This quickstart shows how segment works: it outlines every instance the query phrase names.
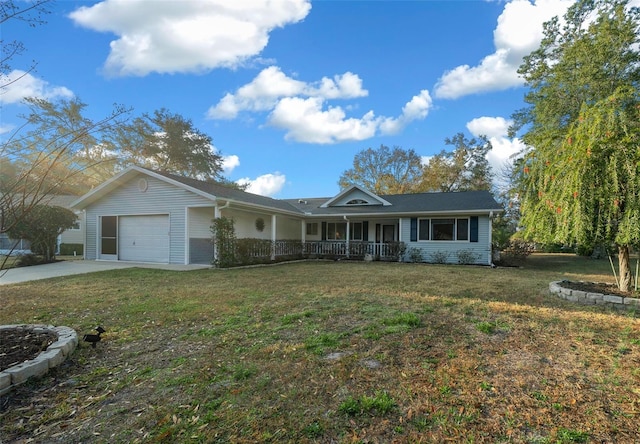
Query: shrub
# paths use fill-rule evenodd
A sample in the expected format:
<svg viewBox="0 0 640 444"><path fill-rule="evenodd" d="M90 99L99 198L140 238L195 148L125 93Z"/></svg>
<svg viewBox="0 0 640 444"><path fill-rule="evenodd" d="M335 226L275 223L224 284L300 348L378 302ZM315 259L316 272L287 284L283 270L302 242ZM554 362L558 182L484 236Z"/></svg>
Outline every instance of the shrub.
<svg viewBox="0 0 640 444"><path fill-rule="evenodd" d="M214 265L223 268L231 267L237 264L236 253L236 238L235 233L234 220L224 217L213 219L213 225L210 227L213 234L213 241L217 251L217 258L214 259Z"/></svg>
<svg viewBox="0 0 640 444"><path fill-rule="evenodd" d="M245 238L243 239L236 239L235 243L236 263L239 265L247 265L261 263L266 263L271 261L272 247L272 243L270 240L250 238Z"/></svg>
<svg viewBox="0 0 640 444"><path fill-rule="evenodd" d="M401 242L392 242L388 243L389 247L389 254L394 261L399 261L404 255L406 251L407 247L405 243L400 241Z"/></svg>
<svg viewBox="0 0 640 444"><path fill-rule="evenodd" d="M29 240L31 245L31 251L36 254L41 254L45 262L51 262L55 261L55 254L57 239L60 234L73 226L77 218L73 212L65 208L56 206L40 205L36 205L14 222L10 222L11 229L7 233L10 238Z"/></svg>
<svg viewBox="0 0 640 444"><path fill-rule="evenodd" d="M448 260L449 254L449 252L439 251L435 251L437 252L430 253L431 262L433 263L440 264L446 264Z"/></svg>
<svg viewBox="0 0 640 444"><path fill-rule="evenodd" d="M83 250L84 246L83 244L69 243L63 243L61 244L60 245L60 255L65 255L72 256L75 254L74 253L79 256L83 256Z"/></svg>
<svg viewBox="0 0 640 444"><path fill-rule="evenodd" d="M500 263L503 265L511 266L518 265L524 262L529 255L533 253L534 249L534 244L518 239L512 239L510 242L508 247L502 251Z"/></svg>
<svg viewBox="0 0 640 444"><path fill-rule="evenodd" d="M418 249L420 248L411 247L408 251L407 256L407 260L410 262L415 263L419 263L424 261L422 250Z"/></svg>
<svg viewBox="0 0 640 444"><path fill-rule="evenodd" d="M20 255L16 262L16 267L23 267L43 264L46 263L44 258L35 254L23 254L25 255Z"/></svg>
<svg viewBox="0 0 640 444"><path fill-rule="evenodd" d="M469 249L470 250L460 250L456 253L459 264L464 264L466 265L471 264L475 264L480 257L480 253L476 253Z"/></svg>

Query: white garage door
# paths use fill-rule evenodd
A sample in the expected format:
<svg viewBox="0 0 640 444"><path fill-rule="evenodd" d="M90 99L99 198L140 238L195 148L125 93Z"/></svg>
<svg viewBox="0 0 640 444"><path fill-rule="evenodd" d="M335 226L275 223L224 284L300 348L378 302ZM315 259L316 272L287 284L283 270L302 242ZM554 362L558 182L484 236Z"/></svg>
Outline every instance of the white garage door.
<svg viewBox="0 0 640 444"><path fill-rule="evenodd" d="M118 234L119 242L119 259L126 261L155 262L169 263L169 219L168 215L145 215L143 216L123 216L119 217L119 230Z"/></svg>

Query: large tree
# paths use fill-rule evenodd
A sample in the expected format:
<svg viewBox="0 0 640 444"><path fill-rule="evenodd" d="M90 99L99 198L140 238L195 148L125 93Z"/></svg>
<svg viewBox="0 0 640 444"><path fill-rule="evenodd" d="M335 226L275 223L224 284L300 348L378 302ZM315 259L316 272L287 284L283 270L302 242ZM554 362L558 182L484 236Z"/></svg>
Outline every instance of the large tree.
<svg viewBox="0 0 640 444"><path fill-rule="evenodd" d="M490 190L492 185L492 173L486 156L492 147L490 142L483 136L477 140L473 138L469 140L462 133L458 133L454 137L445 139L445 144L453 146L453 151L444 150L432 157L424 167L419 187L419 191L439 191L444 192L478 190Z"/></svg>
<svg viewBox="0 0 640 444"><path fill-rule="evenodd" d="M114 129L110 136L110 141L114 149L122 149L122 164L133 164L165 172L206 180L222 181L222 157L213 146L211 137L194 127L192 121L178 114L174 114L163 108L151 114L146 113L127 124Z"/></svg>
<svg viewBox="0 0 640 444"><path fill-rule="evenodd" d="M382 145L377 149L368 148L356 154L353 161L353 167L342 174L339 180L339 185L343 189L355 184L363 187L377 194L398 194L412 192L421 175L421 158L413 149L405 150L399 147L390 148Z"/></svg>
<svg viewBox="0 0 640 444"><path fill-rule="evenodd" d="M514 132L524 128L522 139L528 148L523 154L518 180L523 232L529 238L544 242L615 245L618 251L619 267L619 289L627 291L630 285L629 248L640 243L640 98L638 89L640 78L640 12L635 8L630 8L626 0L579 0L566 13L563 25L557 17L545 24L542 45L526 58L519 71L530 89L524 98L528 106L514 115Z"/></svg>
<svg viewBox="0 0 640 444"><path fill-rule="evenodd" d="M9 141L2 143L2 152L13 165L12 170L18 171L34 184L39 183L40 190L45 190L49 194L82 194L106 180L116 172L117 152L106 150L102 138L104 133L124 123L128 110L118 106L108 118L96 122L86 117L85 113L87 105L77 98L53 101L37 98L27 98L23 101L30 111L21 117L24 122L23 127ZM4 189L7 185L6 181L1 181L0 188Z"/></svg>
<svg viewBox="0 0 640 444"><path fill-rule="evenodd" d="M0 155L2 171L0 175L0 234L9 232L31 213L34 208L50 196L56 194L81 193L86 191L85 182L80 179L95 162L83 155L95 142L94 134L104 132L113 125L118 125L126 114L126 110L118 107L107 117L99 121L94 121L80 117L80 110L84 105L78 101L65 102L65 105L53 104L41 99L27 99L31 112L23 117L24 121L21 126L0 143Z"/></svg>

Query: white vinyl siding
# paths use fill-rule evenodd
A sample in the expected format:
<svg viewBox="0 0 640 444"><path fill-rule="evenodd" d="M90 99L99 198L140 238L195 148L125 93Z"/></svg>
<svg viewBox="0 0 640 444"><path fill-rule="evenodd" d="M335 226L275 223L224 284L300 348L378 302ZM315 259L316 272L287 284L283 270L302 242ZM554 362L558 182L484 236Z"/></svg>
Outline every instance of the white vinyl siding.
<svg viewBox="0 0 640 444"><path fill-rule="evenodd" d="M96 259L98 252L97 244L99 232L98 227L99 216L105 215L114 216L139 216L164 214L169 216L169 263L178 264L185 264L186 213L185 206L198 206L215 205L212 201L194 193L190 193L180 188L160 180L147 176L148 188L143 192L138 188L138 175L131 180L122 184L110 193L108 197L100 200L86 208L86 239L85 254L87 259Z"/></svg>
<svg viewBox="0 0 640 444"><path fill-rule="evenodd" d="M407 249L416 248L420 250L425 261L430 262L433 256L442 253L447 254L447 262L452 263L458 263L457 251L470 251L478 256L475 264L486 265L490 264L491 257L490 234L490 221L488 216L478 216L478 242L471 242L467 240L450 240L426 241L422 237L420 224L424 219L423 230L431 226L431 222L427 223L426 220L449 219L464 219L468 220L468 217L453 216L448 218L444 217L418 219L417 224L418 238L418 242L411 242L411 218L403 218L401 222L401 239L405 242Z"/></svg>

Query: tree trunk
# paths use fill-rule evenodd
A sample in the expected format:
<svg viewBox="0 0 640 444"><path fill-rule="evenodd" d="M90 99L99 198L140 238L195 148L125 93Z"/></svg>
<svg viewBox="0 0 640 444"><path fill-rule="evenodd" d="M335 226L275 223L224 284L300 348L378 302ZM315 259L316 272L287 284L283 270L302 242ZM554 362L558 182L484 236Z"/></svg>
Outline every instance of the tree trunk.
<svg viewBox="0 0 640 444"><path fill-rule="evenodd" d="M619 276L619 289L622 291L629 291L630 287L631 277L630 266L629 249L628 245L619 245L618 248Z"/></svg>

